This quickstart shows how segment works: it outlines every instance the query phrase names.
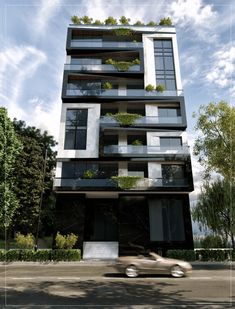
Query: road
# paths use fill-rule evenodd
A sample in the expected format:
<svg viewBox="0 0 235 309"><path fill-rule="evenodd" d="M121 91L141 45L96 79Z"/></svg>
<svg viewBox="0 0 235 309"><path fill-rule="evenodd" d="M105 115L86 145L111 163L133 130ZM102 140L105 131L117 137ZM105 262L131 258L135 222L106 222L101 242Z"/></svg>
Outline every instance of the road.
<svg viewBox="0 0 235 309"><path fill-rule="evenodd" d="M0 277L1 275L0 287L1 299L0 308L18 308L22 309L41 308L49 309L98 308L168 308L232 308L232 298L235 299L235 282L234 271L231 267L220 264L193 265L194 269L190 277L177 279L166 276L143 276L133 279L117 273L112 264L98 262L92 263L81 263L52 263L48 264L32 263L12 263L5 265L0 265Z"/></svg>

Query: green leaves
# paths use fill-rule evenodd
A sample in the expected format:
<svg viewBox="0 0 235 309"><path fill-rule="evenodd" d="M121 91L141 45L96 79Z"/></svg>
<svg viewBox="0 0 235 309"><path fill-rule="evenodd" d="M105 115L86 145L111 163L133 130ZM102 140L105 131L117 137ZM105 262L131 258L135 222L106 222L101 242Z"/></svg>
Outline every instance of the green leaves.
<svg viewBox="0 0 235 309"><path fill-rule="evenodd" d="M141 179L141 177L137 176L114 176L110 178L117 182L119 188L126 190L131 189L135 187L137 183L137 181Z"/></svg>
<svg viewBox="0 0 235 309"><path fill-rule="evenodd" d="M130 126L133 125L136 120L142 117L142 116L138 114L122 113L119 113L115 114L110 114L106 115L109 116L113 118L117 121L118 121L120 125L126 126Z"/></svg>
<svg viewBox="0 0 235 309"><path fill-rule="evenodd" d="M220 174L227 179L234 181L235 177L235 171L234 167L235 161L235 107L231 106L227 103L223 101L216 103L210 103L205 106L200 106L198 113L194 113L194 117L197 118L197 123L194 129L200 133L195 142L194 149L194 154L198 156L198 160L205 168L205 178L209 177L210 173L214 171Z"/></svg>

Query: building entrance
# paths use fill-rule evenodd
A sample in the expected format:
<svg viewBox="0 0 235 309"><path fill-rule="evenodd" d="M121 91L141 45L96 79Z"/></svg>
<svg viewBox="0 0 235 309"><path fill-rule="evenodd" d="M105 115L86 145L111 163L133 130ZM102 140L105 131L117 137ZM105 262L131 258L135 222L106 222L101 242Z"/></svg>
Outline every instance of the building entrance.
<svg viewBox="0 0 235 309"><path fill-rule="evenodd" d="M103 200L99 199L86 199L85 223L85 230L84 241L118 241L118 205L116 201L107 199Z"/></svg>

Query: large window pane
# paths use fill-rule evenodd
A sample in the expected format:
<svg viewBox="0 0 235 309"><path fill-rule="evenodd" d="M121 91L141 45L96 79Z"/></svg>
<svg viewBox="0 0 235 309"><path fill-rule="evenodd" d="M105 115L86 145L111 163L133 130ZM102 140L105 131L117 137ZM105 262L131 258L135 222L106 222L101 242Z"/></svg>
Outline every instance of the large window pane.
<svg viewBox="0 0 235 309"><path fill-rule="evenodd" d="M85 150L86 148L86 140L87 130L85 129L77 129L76 132L76 142L75 149Z"/></svg>

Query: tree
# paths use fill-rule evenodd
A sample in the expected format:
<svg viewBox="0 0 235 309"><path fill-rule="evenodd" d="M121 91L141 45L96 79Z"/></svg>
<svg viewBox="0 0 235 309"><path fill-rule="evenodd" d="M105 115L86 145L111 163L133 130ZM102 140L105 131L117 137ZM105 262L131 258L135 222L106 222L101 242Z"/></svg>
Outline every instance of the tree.
<svg viewBox="0 0 235 309"><path fill-rule="evenodd" d="M203 248L222 248L227 245L223 243L223 241L221 237L217 235L213 236L215 235L208 235L206 236L200 241L202 249Z"/></svg>
<svg viewBox="0 0 235 309"><path fill-rule="evenodd" d="M194 117L198 117L195 129L200 132L200 136L196 139L194 147L194 154L198 156L198 160L205 168L205 178L209 177L210 173L214 171L220 174L225 178L234 182L235 178L234 168L235 160L235 107L231 106L227 103L223 101L216 103L211 103L205 106L200 106L199 111Z"/></svg>
<svg viewBox="0 0 235 309"><path fill-rule="evenodd" d="M14 174L14 170L17 156L20 153L22 146L16 135L14 131L14 127L10 119L7 114L7 110L1 106L0 111L0 228L2 232L4 229L8 230L12 222L15 213L19 205L18 201L13 189L14 189L16 178Z"/></svg>
<svg viewBox="0 0 235 309"><path fill-rule="evenodd" d="M221 236L223 240L227 241L229 237L232 244L233 249L235 249L234 234L235 236L235 186L231 184L231 182L224 180L218 179L210 185L209 182L205 182L201 190L201 193L195 206L192 211L193 220L198 222L200 229L204 228L208 228L212 231L217 235Z"/></svg>
<svg viewBox="0 0 235 309"><path fill-rule="evenodd" d="M15 229L24 233L35 233L37 228L38 219L39 219L41 195L43 191L42 210L42 219L46 222L47 213L49 215L51 224L53 223L52 210L54 207L54 200L52 190L52 182L53 170L55 167L55 162L56 152L52 149L56 144L52 136L50 136L45 130L42 134L38 128L27 126L24 121L14 119L14 127L18 137L24 146L18 158L15 170L15 173L17 180L15 188L15 192L17 197L20 202L20 205L15 214L14 223ZM45 176L44 173L44 165L46 164Z"/></svg>

